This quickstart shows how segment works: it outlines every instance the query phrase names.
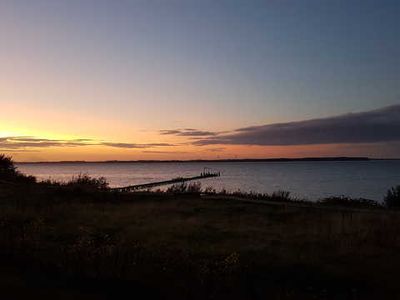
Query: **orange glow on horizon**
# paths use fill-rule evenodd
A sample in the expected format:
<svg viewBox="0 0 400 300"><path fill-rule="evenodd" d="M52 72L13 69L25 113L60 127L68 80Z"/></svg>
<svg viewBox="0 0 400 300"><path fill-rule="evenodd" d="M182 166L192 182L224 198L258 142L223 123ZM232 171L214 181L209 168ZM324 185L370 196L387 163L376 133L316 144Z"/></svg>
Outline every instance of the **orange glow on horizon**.
<svg viewBox="0 0 400 300"><path fill-rule="evenodd" d="M270 158L287 158L310 157L333 156L357 156L358 149L349 146L338 155L338 147L342 148L344 145L318 145L296 146L235 146L229 145L217 146L188 146L165 147L160 147L141 149L123 149L104 146L55 147L51 147L44 149L28 149L20 151L1 151L13 156L15 160L19 162L30 161L93 161L116 160L178 160L211 159L215 160L222 159Z"/></svg>

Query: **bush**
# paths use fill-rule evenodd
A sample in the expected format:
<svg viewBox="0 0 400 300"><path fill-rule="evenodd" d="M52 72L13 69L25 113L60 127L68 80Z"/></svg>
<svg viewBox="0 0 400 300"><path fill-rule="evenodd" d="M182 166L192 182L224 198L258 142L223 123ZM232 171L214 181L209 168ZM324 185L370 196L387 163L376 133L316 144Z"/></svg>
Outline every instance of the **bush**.
<svg viewBox="0 0 400 300"><path fill-rule="evenodd" d="M109 185L105 178L104 177L94 178L91 177L87 174L80 174L76 177L73 177L70 181L66 183L66 186L69 187L81 189L86 190L107 190Z"/></svg>
<svg viewBox="0 0 400 300"><path fill-rule="evenodd" d="M215 188L211 187L213 186L209 186L205 188L203 192L205 193L203 194L216 194L216 192Z"/></svg>
<svg viewBox="0 0 400 300"><path fill-rule="evenodd" d="M353 198L342 196L332 196L318 201L318 203L324 205L343 206L355 208L374 208L382 206L378 203L376 201L362 198Z"/></svg>
<svg viewBox="0 0 400 300"><path fill-rule="evenodd" d="M5 176L16 175L17 173L16 168L12 160L12 158L3 154L1 154L0 157L0 175L1 177Z"/></svg>
<svg viewBox="0 0 400 300"><path fill-rule="evenodd" d="M168 193L187 193L196 194L201 193L201 184L200 182L196 182L188 184L184 182L180 183L179 183L171 185L167 190Z"/></svg>
<svg viewBox="0 0 400 300"><path fill-rule="evenodd" d="M13 161L12 158L3 154L0 154L0 179L6 180L8 181L12 181L16 183L26 183L28 184L36 182L36 178L32 176L27 176L19 172L15 166Z"/></svg>
<svg viewBox="0 0 400 300"><path fill-rule="evenodd" d="M400 208L400 185L393 187L387 191L387 193L384 199L384 204L385 202L386 207L391 208Z"/></svg>
<svg viewBox="0 0 400 300"><path fill-rule="evenodd" d="M274 192L273 192L270 197L271 197L271 200L278 201L290 201L292 200L290 196L290 192L281 190L279 190Z"/></svg>
<svg viewBox="0 0 400 300"><path fill-rule="evenodd" d="M192 193L200 193L202 191L201 187L201 183L199 182L193 182L188 185L187 192Z"/></svg>

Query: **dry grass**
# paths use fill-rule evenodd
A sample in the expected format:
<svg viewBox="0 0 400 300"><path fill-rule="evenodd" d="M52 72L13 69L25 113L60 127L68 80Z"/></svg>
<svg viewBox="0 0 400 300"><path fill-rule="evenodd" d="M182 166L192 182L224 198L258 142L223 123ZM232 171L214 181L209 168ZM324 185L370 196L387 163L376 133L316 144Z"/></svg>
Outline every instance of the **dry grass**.
<svg viewBox="0 0 400 300"><path fill-rule="evenodd" d="M49 274L49 278L57 278L62 294L85 290L97 299L107 295L114 298L124 292L131 293L146 292L149 297L172 299L309 299L371 299L400 296L397 282L400 253L399 213L380 209L362 209L330 208L284 203L274 205L233 201L228 197L215 195L206 199L198 195L174 195L159 193L126 194L68 189L43 185L1 185L0 208L0 244L2 257L13 269L28 268L27 282L37 277L31 274ZM19 289L28 288L24 284Z"/></svg>

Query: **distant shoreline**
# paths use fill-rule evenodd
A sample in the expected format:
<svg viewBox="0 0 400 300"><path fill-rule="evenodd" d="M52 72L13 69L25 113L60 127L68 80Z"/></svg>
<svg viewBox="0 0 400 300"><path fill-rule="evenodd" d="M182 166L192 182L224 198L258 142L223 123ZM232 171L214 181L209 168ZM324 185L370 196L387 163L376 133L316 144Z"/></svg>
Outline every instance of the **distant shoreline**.
<svg viewBox="0 0 400 300"><path fill-rule="evenodd" d="M64 164L85 163L89 164L98 163L122 163L120 164L127 163L220 163L243 162L303 162L301 161L310 162L314 161L317 162L348 161L367 161L390 160L400 160L400 158L380 158L358 157L306 157L302 158L281 158L247 159L217 159L215 160L211 159L183 160L117 160L95 161L50 161L28 162L15 162L18 164Z"/></svg>

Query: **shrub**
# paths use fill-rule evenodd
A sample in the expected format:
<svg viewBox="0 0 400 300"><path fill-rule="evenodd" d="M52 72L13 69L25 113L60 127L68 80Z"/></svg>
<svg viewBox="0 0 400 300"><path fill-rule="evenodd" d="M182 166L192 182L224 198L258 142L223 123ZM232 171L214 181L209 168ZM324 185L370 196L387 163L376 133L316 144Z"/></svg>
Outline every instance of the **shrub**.
<svg viewBox="0 0 400 300"><path fill-rule="evenodd" d="M209 186L205 188L204 191L205 194L216 194L216 190L211 186Z"/></svg>
<svg viewBox="0 0 400 300"><path fill-rule="evenodd" d="M380 207L380 204L373 200L366 199L362 198L353 198L342 196L334 196L326 198L325 198L318 201L319 204L326 205L334 205L351 207L356 208L373 208Z"/></svg>
<svg viewBox="0 0 400 300"><path fill-rule="evenodd" d="M0 157L0 176L5 176L16 175L17 173L16 168L13 161L12 162L12 158L3 154L1 154Z"/></svg>
<svg viewBox="0 0 400 300"><path fill-rule="evenodd" d="M200 193L202 189L201 188L201 183L199 182L193 182L188 185L187 192L192 193Z"/></svg>
<svg viewBox="0 0 400 300"><path fill-rule="evenodd" d="M13 161L12 158L3 154L0 154L0 179L4 179L8 181L12 181L18 183L32 183L36 182L36 178L33 176L28 176L23 174L19 172L15 166Z"/></svg>
<svg viewBox="0 0 400 300"><path fill-rule="evenodd" d="M400 185L393 187L387 191L387 193L384 199L384 204L385 202L386 207L391 208L400 208Z"/></svg>
<svg viewBox="0 0 400 300"><path fill-rule="evenodd" d="M290 201L292 200L290 196L290 192L281 190L279 190L274 192L273 192L270 197L271 197L271 200L280 201Z"/></svg>
<svg viewBox="0 0 400 300"><path fill-rule="evenodd" d="M196 182L188 184L184 182L180 183L179 183L171 185L167 190L168 193L200 193L201 191L201 184L200 182Z"/></svg>
<svg viewBox="0 0 400 300"><path fill-rule="evenodd" d="M174 184L167 188L166 192L171 193L181 193L185 192L187 188L187 184L182 182L183 183L178 183Z"/></svg>
<svg viewBox="0 0 400 300"><path fill-rule="evenodd" d="M76 177L73 177L70 181L66 183L66 186L80 189L89 190L107 190L109 185L105 178L104 177L94 178L91 177L87 174L80 174Z"/></svg>

